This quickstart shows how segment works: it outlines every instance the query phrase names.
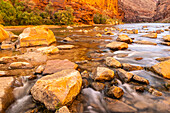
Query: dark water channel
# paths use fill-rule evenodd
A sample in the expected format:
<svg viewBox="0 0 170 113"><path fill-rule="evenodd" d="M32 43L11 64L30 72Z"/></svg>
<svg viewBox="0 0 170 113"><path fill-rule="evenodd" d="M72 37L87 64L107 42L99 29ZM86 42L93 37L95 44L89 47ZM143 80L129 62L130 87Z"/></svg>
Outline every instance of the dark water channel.
<svg viewBox="0 0 170 113"><path fill-rule="evenodd" d="M146 38L140 36L146 34L141 32L161 30L167 29L170 25L168 22L167 24L161 23L140 23L138 24L128 24L112 26L99 26L97 30L94 29L94 26L88 27L74 27L73 29L61 28L55 29L51 29L54 33L56 37L57 41L56 45L74 45L74 48L65 50L61 50L59 54L48 56L48 59L68 59L78 64L80 72L86 70L92 75L93 70L98 66L102 66L106 67L104 59L107 57L113 57L122 63L127 63L139 66L145 67L149 67L159 62L154 59L161 57L165 57L170 56L170 46L161 45L162 37L170 34L170 31L165 31L158 35L157 39ZM170 112L170 90L163 85L170 84L170 80L164 78L159 76L158 75L144 69L145 70L131 71L131 72L136 74L149 80L150 84L149 85L159 91L160 91L164 94L160 97L154 96L147 92L139 93L134 90L134 85L132 84L118 82L118 86L122 88L124 92L123 96L120 100L125 103L137 109L137 112L146 113L166 113ZM26 76L22 77L23 86L14 88L14 94L16 101L7 109L6 113L23 113L27 111L36 107L37 106L33 101L29 91L31 87L32 87L36 80L28 80ZM105 48L105 45L110 42L115 41L118 35L119 34L127 34L129 37L135 39L132 41L144 40L153 42L158 44L156 45L149 45L137 44L133 43L128 45L128 49L124 50L113 51L109 49ZM89 99L90 103L95 103L102 110L96 110L93 108L88 106L84 106L84 113L96 113L109 112L104 104L101 100L105 94L104 95L104 91L98 92L91 89L83 89L83 93L87 96L91 95ZM130 34L119 32L118 28L121 29L128 29L126 30L138 29L139 33L137 34ZM0 51L0 56L12 56L20 53L14 52L4 51ZM106 27L109 29L113 28L112 31L115 35L104 35L104 30ZM62 40L66 37L70 37L74 42L65 42ZM18 35L23 30L10 30ZM103 35L102 37L96 37L97 32ZM142 26L148 26L146 30L142 29ZM143 58L140 60L135 60L135 58ZM115 27L118 30L114 30Z"/></svg>

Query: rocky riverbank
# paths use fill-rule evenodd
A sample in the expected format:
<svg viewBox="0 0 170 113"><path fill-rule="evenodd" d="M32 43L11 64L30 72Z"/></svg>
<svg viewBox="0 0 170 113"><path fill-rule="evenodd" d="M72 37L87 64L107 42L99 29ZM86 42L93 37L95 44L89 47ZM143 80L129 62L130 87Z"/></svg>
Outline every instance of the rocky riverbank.
<svg viewBox="0 0 170 113"><path fill-rule="evenodd" d="M1 27L0 37L1 39L0 70L0 107L0 112L14 113L25 112L29 113L36 112L53 112L66 113L101 112L154 112L169 112L169 84L170 74L169 70L170 64L169 55L169 25L167 24L155 27L148 24L148 26L138 24L132 30L128 25L110 26L106 27L104 26L70 27L62 28L50 28L50 29L38 26L26 28L18 33L14 30L13 30L16 34L5 30ZM19 110L18 106L21 106Z"/></svg>

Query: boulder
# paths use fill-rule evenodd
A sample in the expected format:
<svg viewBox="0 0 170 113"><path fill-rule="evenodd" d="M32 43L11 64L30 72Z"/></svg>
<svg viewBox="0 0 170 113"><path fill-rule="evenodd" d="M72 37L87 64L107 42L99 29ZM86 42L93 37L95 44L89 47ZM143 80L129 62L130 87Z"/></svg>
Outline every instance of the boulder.
<svg viewBox="0 0 170 113"><path fill-rule="evenodd" d="M133 42L137 44L152 45L158 45L156 43L149 41L142 40L138 41Z"/></svg>
<svg viewBox="0 0 170 113"><path fill-rule="evenodd" d="M108 44L107 43L106 47L114 50L118 50L127 49L128 48L128 44L123 42L112 42Z"/></svg>
<svg viewBox="0 0 170 113"><path fill-rule="evenodd" d="M0 26L0 42L1 42L9 38L9 36L8 32L3 29L4 28Z"/></svg>
<svg viewBox="0 0 170 113"><path fill-rule="evenodd" d="M140 70L145 69L143 67L139 66L132 65L127 63L122 63L122 66L124 70L129 71Z"/></svg>
<svg viewBox="0 0 170 113"><path fill-rule="evenodd" d="M91 87L97 91L103 90L105 88L105 84L98 82L92 82L91 86L93 86Z"/></svg>
<svg viewBox="0 0 170 113"><path fill-rule="evenodd" d="M152 71L153 71L159 75L163 76L165 78L170 79L170 67L169 69L170 65L170 60L166 60L168 61L164 61L156 64L151 67Z"/></svg>
<svg viewBox="0 0 170 113"><path fill-rule="evenodd" d="M132 107L127 104L126 104L123 102L119 100L106 97L103 99L106 101L106 105L108 109L111 113L136 113L137 111L138 110Z"/></svg>
<svg viewBox="0 0 170 113"><path fill-rule="evenodd" d="M116 72L117 77L120 78L121 81L124 82L130 82L133 76L133 74L125 71L126 70L121 69L117 69Z"/></svg>
<svg viewBox="0 0 170 113"><path fill-rule="evenodd" d="M170 35L165 35L167 36L163 36L163 40L169 42L170 42Z"/></svg>
<svg viewBox="0 0 170 113"><path fill-rule="evenodd" d="M11 69L24 69L33 68L33 65L27 62L14 62L10 64L9 67Z"/></svg>
<svg viewBox="0 0 170 113"><path fill-rule="evenodd" d="M37 51L42 52L46 54L54 54L59 53L59 49L58 48L54 46L49 46L51 47L46 47L38 48Z"/></svg>
<svg viewBox="0 0 170 113"><path fill-rule="evenodd" d="M107 93L108 96L112 97L121 98L122 97L124 93L122 89L121 88L116 86L111 86L113 87L110 87L109 91Z"/></svg>
<svg viewBox="0 0 170 113"><path fill-rule="evenodd" d="M0 77L0 113L5 113L6 108L14 101L14 96L12 90L12 85L14 82L14 78L12 77Z"/></svg>
<svg viewBox="0 0 170 113"><path fill-rule="evenodd" d="M95 78L96 81L103 81L112 80L114 77L114 71L110 69L103 67L97 67L97 74Z"/></svg>
<svg viewBox="0 0 170 113"><path fill-rule="evenodd" d="M66 59L65 60L61 60L57 59L58 60L48 60L46 64L45 69L43 72L43 75L52 74L65 69L75 69L79 66L78 65Z"/></svg>
<svg viewBox="0 0 170 113"><path fill-rule="evenodd" d="M129 44L131 44L133 42L131 38L126 35L122 34L121 36L120 34L116 40L118 41L125 42Z"/></svg>
<svg viewBox="0 0 170 113"><path fill-rule="evenodd" d="M114 58L112 57L107 57L106 60L106 65L112 67L118 68L121 67L121 63Z"/></svg>
<svg viewBox="0 0 170 113"><path fill-rule="evenodd" d="M150 34L142 35L142 37L154 38L157 38L157 33L148 33Z"/></svg>
<svg viewBox="0 0 170 113"><path fill-rule="evenodd" d="M66 105L72 102L74 98L78 95L81 89L82 84L82 80L81 76L79 72L73 69L66 69L68 70L63 70L59 72L55 73L54 74L45 76L38 80L34 85L31 90L31 93L34 99L44 104L47 108L47 109L51 110L55 110L57 106L58 107L61 106Z"/></svg>
<svg viewBox="0 0 170 113"><path fill-rule="evenodd" d="M139 83L145 84L149 84L149 81L148 80L144 78L134 74L132 80Z"/></svg>
<svg viewBox="0 0 170 113"><path fill-rule="evenodd" d="M47 28L42 27L38 26L34 27L31 27L24 29L24 31L19 35L20 39L20 47L24 47L35 46L45 45L49 45L54 42L56 42L55 36L54 35L52 31Z"/></svg>

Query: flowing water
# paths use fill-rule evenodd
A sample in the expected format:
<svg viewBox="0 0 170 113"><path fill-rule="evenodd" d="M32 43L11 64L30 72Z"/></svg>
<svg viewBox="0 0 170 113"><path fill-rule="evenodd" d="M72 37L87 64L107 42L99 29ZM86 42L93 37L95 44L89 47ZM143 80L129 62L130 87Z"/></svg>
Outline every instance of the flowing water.
<svg viewBox="0 0 170 113"><path fill-rule="evenodd" d="M170 34L170 31L165 31L158 35L158 39L153 39L140 36L144 35L146 30L142 29L142 26L147 26L148 31L152 31L164 29L167 29L170 25L168 22L167 24L161 23L138 23L136 24L128 24L112 26L99 26L99 30L93 30L94 26L86 27L74 27L74 29L59 28L57 29L51 29L54 33L56 37L57 41L56 45L64 45L62 44L70 45L74 45L75 48L67 50L61 50L60 54L53 55L48 57L48 59L68 59L75 62L79 65L80 71L86 70L91 73L96 67L101 66L105 66L104 59L109 56L113 57L122 63L127 63L131 64L145 67L149 67L159 62L154 59L161 57L165 57L170 56L170 46L161 45L163 35L164 36ZM133 73L145 78L149 80L151 86L163 93L163 95L159 97L154 96L147 92L139 93L134 90L134 84L123 83L118 80L118 86L122 88L124 92L123 96L120 100L129 105L135 108L140 112L149 112L153 113L157 112L162 113L166 113L170 112L170 90L163 86L170 83L170 81L151 72L146 70L140 70L136 71L130 71ZM156 45L147 45L139 44L131 43L133 44L128 44L129 48L127 50L123 50L113 51L103 47L108 43L116 40L118 34L126 34L118 31L119 30L112 31L115 35L103 35L103 37L96 37L96 34L99 33L103 34L105 27L111 28L112 27L122 29L126 29L130 30L134 29L138 29L141 33L135 34L127 34L131 38L135 39L132 41L143 40L150 41L158 44ZM37 79L35 80L28 81L26 76L22 78L21 77L23 85L19 87L14 88L14 94L16 101L7 109L6 113L22 113L28 110L36 107L30 94L30 89L33 85ZM86 103L86 107L84 104L84 113L109 113L107 107L103 98L105 95L104 91L100 92L95 91L90 88L84 88L81 93L87 98ZM62 38L69 37L75 41L72 42L64 42ZM23 31L14 29L13 32L17 34ZM92 103L96 105L98 109L96 109L89 103ZM139 58L142 57L142 60L135 60L135 58ZM10 56L14 55L13 52L9 52ZM86 33L81 31L84 30L90 31ZM0 56L3 56L3 52L1 52Z"/></svg>

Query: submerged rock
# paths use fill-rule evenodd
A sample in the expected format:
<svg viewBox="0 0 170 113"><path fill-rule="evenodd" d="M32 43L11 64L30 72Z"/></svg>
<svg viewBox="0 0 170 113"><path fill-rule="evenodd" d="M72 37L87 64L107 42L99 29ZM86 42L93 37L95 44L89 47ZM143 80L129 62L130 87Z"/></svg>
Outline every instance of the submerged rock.
<svg viewBox="0 0 170 113"><path fill-rule="evenodd" d="M157 38L157 33L148 33L150 34L142 35L142 37L154 38Z"/></svg>
<svg viewBox="0 0 170 113"><path fill-rule="evenodd" d="M47 28L39 27L41 26L37 26L35 27L31 27L24 29L24 31L19 35L20 39L20 47L36 46L45 45L49 45L54 42L56 42L55 36L54 35L52 31Z"/></svg>
<svg viewBox="0 0 170 113"><path fill-rule="evenodd" d="M125 71L126 70L121 69L117 69L116 72L117 77L118 75L118 79L119 77L121 81L124 82L130 82L133 76L133 74Z"/></svg>
<svg viewBox="0 0 170 113"><path fill-rule="evenodd" d="M133 42L131 38L126 35L122 34L121 36L120 34L116 40L118 41L125 42L129 44L131 44Z"/></svg>
<svg viewBox="0 0 170 113"><path fill-rule="evenodd" d="M118 50L127 49L128 48L128 44L123 42L112 42L108 44L107 43L106 47L114 50Z"/></svg>
<svg viewBox="0 0 170 113"><path fill-rule="evenodd" d="M165 35L167 36L163 36L163 40L169 42L170 42L170 35Z"/></svg>
<svg viewBox="0 0 170 113"><path fill-rule="evenodd" d="M107 93L108 96L112 97L121 98L122 97L124 93L122 89L121 88L116 86L111 86L113 87L110 87L109 91Z"/></svg>
<svg viewBox="0 0 170 113"><path fill-rule="evenodd" d="M79 94L82 84L82 80L81 76L79 72L73 69L66 69L68 70L63 70L54 74L45 76L38 80L32 88L31 91L31 93L34 99L43 103L47 108L47 109L51 110L55 110L57 106L58 107L64 105L66 105L73 101L74 98Z"/></svg>
<svg viewBox="0 0 170 113"><path fill-rule="evenodd" d="M151 67L151 70L160 75L164 77L165 78L170 79L170 60L166 60L168 61L164 61L156 64Z"/></svg>
<svg viewBox="0 0 170 113"><path fill-rule="evenodd" d="M103 67L97 67L97 74L95 78L96 81L100 81L111 80L114 78L114 71L113 71L110 69Z"/></svg>
<svg viewBox="0 0 170 113"><path fill-rule="evenodd" d="M14 98L12 90L12 85L14 82L14 78L12 77L0 77L0 113L5 113L6 108L14 101Z"/></svg>
<svg viewBox="0 0 170 113"><path fill-rule="evenodd" d="M140 70L145 69L143 67L139 66L132 65L127 63L122 63L122 66L124 70L129 71Z"/></svg>
<svg viewBox="0 0 170 113"><path fill-rule="evenodd" d="M106 65L112 67L118 68L121 67L121 63L114 58L112 57L107 57L106 60Z"/></svg>
<svg viewBox="0 0 170 113"><path fill-rule="evenodd" d="M163 61L170 60L170 56L166 57L157 58L156 60L159 61Z"/></svg>
<svg viewBox="0 0 170 113"><path fill-rule="evenodd" d="M152 45L158 45L156 43L149 41L142 40L138 41L133 42L137 44Z"/></svg>
<svg viewBox="0 0 170 113"><path fill-rule="evenodd" d="M75 69L79 66L78 65L66 59L65 60L61 60L57 59L58 60L48 60L46 64L45 69L43 72L43 75L52 74L65 69Z"/></svg>

